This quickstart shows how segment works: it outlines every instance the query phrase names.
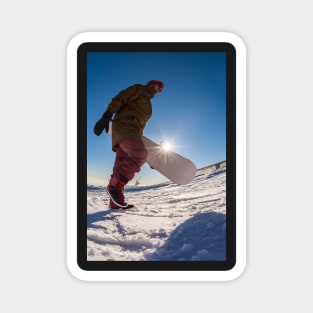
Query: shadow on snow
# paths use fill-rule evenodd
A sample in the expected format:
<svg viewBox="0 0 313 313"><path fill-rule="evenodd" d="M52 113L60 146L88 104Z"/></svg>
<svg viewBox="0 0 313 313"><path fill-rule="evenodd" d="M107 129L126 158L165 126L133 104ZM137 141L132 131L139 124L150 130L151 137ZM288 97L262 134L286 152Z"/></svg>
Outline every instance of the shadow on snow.
<svg viewBox="0 0 313 313"><path fill-rule="evenodd" d="M104 228L101 226L99 226L95 224L94 223L105 220L112 220L116 217L112 216L108 216L106 215L110 215L111 212L109 211L99 211L99 212L88 214L87 215L87 228Z"/></svg>
<svg viewBox="0 0 313 313"><path fill-rule="evenodd" d="M149 261L208 261L226 261L226 217L223 213L210 212L205 213L200 213L191 218L174 230L164 245L159 248L153 253L146 255L146 260Z"/></svg>

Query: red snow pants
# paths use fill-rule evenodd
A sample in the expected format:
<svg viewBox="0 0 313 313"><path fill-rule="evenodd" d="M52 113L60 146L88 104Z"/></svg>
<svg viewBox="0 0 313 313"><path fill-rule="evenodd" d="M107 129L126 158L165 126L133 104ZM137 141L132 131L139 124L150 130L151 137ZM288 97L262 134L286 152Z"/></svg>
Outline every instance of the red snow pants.
<svg viewBox="0 0 313 313"><path fill-rule="evenodd" d="M116 153L114 165L113 170L113 176L117 176L121 175L129 181L134 177L136 172L139 172L142 166L146 161L148 153L141 139L139 138L129 138L121 141L116 148Z"/></svg>

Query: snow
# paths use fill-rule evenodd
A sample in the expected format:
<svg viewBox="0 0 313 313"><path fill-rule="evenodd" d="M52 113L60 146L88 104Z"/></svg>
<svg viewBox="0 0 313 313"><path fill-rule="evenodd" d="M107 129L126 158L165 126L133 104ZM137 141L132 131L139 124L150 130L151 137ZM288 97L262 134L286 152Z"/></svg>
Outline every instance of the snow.
<svg viewBox="0 0 313 313"><path fill-rule="evenodd" d="M226 259L226 166L208 174L203 173L195 177L191 183L186 185L179 185L168 183L152 186L128 188L125 192L125 197L127 202L136 206L132 209L124 210L112 210L108 208L109 199L104 189L100 187L88 187L87 196L87 261L162 261L166 260L185 261L222 261Z"/></svg>

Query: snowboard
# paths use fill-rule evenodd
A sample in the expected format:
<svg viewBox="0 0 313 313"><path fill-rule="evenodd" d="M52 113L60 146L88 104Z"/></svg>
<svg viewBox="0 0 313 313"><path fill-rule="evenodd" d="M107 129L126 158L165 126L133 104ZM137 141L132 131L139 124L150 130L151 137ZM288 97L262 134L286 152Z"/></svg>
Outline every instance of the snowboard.
<svg viewBox="0 0 313 313"><path fill-rule="evenodd" d="M159 144L148 138L142 135L142 140L148 152L148 157L146 163L150 165L150 167L156 170L168 179L173 182L180 185L188 184L195 177L196 171L196 167L193 162L186 158L178 154L171 151L167 151L163 149L161 144ZM112 136L112 122L110 122L108 134L110 136Z"/></svg>
<svg viewBox="0 0 313 313"><path fill-rule="evenodd" d="M196 172L196 168L193 162L186 158L178 154L171 151L167 151L163 149L162 145L159 144L144 136L143 135L142 140L148 152L148 157L146 162L150 165L150 167L156 170L171 181L177 184L182 185L187 184L192 181L195 176Z"/></svg>

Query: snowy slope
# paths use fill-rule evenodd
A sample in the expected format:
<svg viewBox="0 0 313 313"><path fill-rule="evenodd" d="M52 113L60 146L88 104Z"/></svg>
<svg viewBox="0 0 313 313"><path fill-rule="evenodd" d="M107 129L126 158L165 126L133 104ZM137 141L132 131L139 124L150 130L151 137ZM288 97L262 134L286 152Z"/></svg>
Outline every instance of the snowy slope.
<svg viewBox="0 0 313 313"><path fill-rule="evenodd" d="M87 221L87 239L88 261L96 260L107 261L111 260L118 261L135 261L148 260L159 261L164 260L187 261L210 260L225 260L226 256L225 246L226 242L226 168L221 168L211 173L198 176L188 185L179 186L175 184L168 184L139 188L127 189L125 195L127 203L136 204L135 208L127 210L108 210L109 199L103 188L88 188Z"/></svg>

